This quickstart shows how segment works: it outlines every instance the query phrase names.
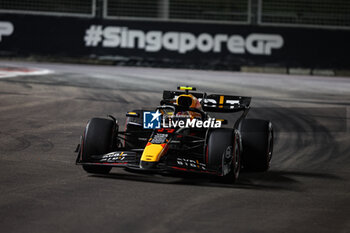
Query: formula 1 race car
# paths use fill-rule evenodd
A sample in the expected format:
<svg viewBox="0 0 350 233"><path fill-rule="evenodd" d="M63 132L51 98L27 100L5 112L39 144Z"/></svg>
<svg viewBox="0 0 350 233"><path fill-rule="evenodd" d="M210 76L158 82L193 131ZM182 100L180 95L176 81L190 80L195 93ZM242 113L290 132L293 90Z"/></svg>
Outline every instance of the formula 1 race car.
<svg viewBox="0 0 350 233"><path fill-rule="evenodd" d="M88 122L76 151L78 156L75 164L81 165L86 172L97 174L108 174L112 167L123 167L130 171L146 171L152 173L173 173L184 172L203 173L222 177L224 181L233 182L237 180L241 169L262 172L268 170L273 150L273 130L271 121L256 119L245 119L250 107L251 97L210 94L195 92L195 87L178 87L178 91L164 91L160 105L152 111L146 110L136 110L126 113L126 126L124 131L120 131L118 121L112 116L108 116L112 119L93 118ZM227 120L214 118L208 113L234 113L242 112L231 128L225 128L221 126L227 124Z"/></svg>

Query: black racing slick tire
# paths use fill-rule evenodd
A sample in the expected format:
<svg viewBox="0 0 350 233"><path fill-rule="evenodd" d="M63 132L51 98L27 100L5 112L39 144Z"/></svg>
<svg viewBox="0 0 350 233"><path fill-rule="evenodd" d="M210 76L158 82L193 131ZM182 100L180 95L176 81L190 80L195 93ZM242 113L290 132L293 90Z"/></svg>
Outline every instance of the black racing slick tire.
<svg viewBox="0 0 350 233"><path fill-rule="evenodd" d="M82 162L91 162L91 156L96 155L100 155L108 153L114 150L115 144L116 127L115 122L109 119L97 118L92 118L88 123L85 130L83 139L82 156ZM103 174L107 174L111 171L111 167L96 165L83 165L83 169L88 173Z"/></svg>
<svg viewBox="0 0 350 233"><path fill-rule="evenodd" d="M244 170L256 172L263 172L269 170L270 162L272 157L273 149L273 130L272 123L269 121L257 119L244 119L240 124L239 128L242 138L242 163Z"/></svg>
<svg viewBox="0 0 350 233"><path fill-rule="evenodd" d="M234 183L238 178L240 171L241 165L240 140L239 133L232 129L221 128L219 129L213 129L209 132L208 136L206 156L207 163L209 168L218 171L222 177L221 181L223 181L226 183Z"/></svg>

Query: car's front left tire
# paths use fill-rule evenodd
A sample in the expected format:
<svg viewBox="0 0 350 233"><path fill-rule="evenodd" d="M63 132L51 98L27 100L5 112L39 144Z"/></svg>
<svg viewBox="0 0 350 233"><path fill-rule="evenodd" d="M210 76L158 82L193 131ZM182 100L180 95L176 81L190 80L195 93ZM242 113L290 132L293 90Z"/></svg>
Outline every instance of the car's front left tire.
<svg viewBox="0 0 350 233"><path fill-rule="evenodd" d="M85 130L83 137L82 154L82 162L91 162L92 160L91 156L98 155L102 155L110 152L114 150L115 144L115 135L117 134L116 130L117 130L114 120L99 118L92 118L88 123ZM108 174L112 168L107 166L93 165L83 165L83 169L88 173L103 174Z"/></svg>

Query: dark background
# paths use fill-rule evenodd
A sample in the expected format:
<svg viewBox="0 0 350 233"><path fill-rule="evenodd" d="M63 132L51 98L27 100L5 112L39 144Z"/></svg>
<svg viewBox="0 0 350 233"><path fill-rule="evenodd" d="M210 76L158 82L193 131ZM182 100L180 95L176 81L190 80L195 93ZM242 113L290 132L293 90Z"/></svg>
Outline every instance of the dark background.
<svg viewBox="0 0 350 233"><path fill-rule="evenodd" d="M14 24L15 30L11 36L3 36L0 45L0 56L26 56L33 55L56 56L85 57L120 56L129 59L158 62L186 63L195 66L200 64L217 65L230 68L245 66L261 65L266 66L288 67L333 68L345 69L350 67L350 48L349 44L350 38L350 31L346 30L281 27L274 27L247 25L235 25L169 22L111 20L92 18L87 18L7 14L0 14L0 21L9 21ZM208 33L213 35L219 33L231 35L237 34L245 37L252 33L280 34L284 40L284 46L280 49L274 49L271 56L246 54L242 55L233 54L226 50L224 45L221 53L202 53L198 51L189 51L185 54L164 50L157 52L146 52L140 49L105 48L99 47L85 47L84 37L86 30L93 24L108 26L124 26L130 29L140 29L146 32L150 30L189 32L195 34Z"/></svg>

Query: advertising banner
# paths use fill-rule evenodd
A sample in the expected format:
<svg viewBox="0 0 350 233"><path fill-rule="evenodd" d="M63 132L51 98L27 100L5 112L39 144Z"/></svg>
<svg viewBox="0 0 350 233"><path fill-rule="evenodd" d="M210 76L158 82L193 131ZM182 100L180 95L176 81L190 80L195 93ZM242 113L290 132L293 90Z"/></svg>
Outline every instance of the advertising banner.
<svg viewBox="0 0 350 233"><path fill-rule="evenodd" d="M293 67L330 68L346 68L350 67L349 43L350 39L350 31L344 30L315 29L309 28L289 28L243 25L190 23L183 23L156 21L128 21L65 17L0 14L0 56L17 55L36 55L88 56L121 57L144 60L181 62L193 64L221 64L236 66L263 65L269 65Z"/></svg>

